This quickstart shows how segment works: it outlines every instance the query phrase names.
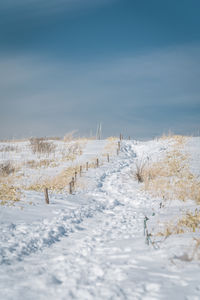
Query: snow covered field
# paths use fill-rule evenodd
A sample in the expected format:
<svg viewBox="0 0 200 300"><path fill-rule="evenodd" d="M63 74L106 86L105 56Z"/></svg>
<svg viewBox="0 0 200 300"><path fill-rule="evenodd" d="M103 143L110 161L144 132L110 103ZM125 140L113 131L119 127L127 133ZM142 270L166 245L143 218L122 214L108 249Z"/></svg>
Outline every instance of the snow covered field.
<svg viewBox="0 0 200 300"><path fill-rule="evenodd" d="M53 191L49 193L50 205L45 205L44 194L41 190L34 190L24 188L45 176L53 176L72 164L61 155L66 149L60 141L53 141L57 146L57 150L47 158L53 161L48 167L18 169L24 175L17 177L18 186L23 185L22 199L11 206L6 204L0 206L0 299L114 299L200 299L200 258L198 245L200 228L199 222L192 231L186 228L184 232L180 234L159 235L166 221L180 217L188 211L199 212L199 204L192 199L185 201L164 199L144 190L144 184L137 181L134 176L137 161L155 162L163 158L173 146L174 140L165 138L146 142L128 141L122 141L119 156L116 155L117 141L106 140L98 141L92 140L81 143L82 150L73 161L74 166L93 161L97 156L101 165L97 168L91 167L87 172L84 168L82 176L77 178L77 187L71 196L68 191L68 185L60 192ZM200 172L200 137L187 139L181 151L189 153L190 170L199 180ZM0 152L1 161L14 160L20 164L24 161L35 159L25 143L17 143L18 151L8 152ZM108 163L106 155L109 151L111 160ZM6 147L6 143L0 143L1 147Z"/></svg>

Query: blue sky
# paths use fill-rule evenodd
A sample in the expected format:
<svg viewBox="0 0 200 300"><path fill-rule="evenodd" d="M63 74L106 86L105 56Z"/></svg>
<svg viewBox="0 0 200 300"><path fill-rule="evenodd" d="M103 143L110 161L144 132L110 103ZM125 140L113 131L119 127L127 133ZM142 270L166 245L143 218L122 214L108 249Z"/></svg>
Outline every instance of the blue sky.
<svg viewBox="0 0 200 300"><path fill-rule="evenodd" d="M1 103L0 118L0 138L57 135L61 136L72 130L77 129L80 135L94 134L98 123L101 122L104 136L117 135L121 132L136 138L148 138L159 135L170 130L177 133L186 134L197 133L200 128L200 29L200 0L170 0L166 1L156 0L56 0L1 0L0 5L0 99Z"/></svg>

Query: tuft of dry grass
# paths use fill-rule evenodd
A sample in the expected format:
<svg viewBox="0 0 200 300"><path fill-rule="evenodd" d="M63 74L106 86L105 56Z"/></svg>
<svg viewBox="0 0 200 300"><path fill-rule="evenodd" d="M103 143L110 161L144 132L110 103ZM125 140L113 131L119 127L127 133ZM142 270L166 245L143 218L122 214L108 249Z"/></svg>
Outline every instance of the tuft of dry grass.
<svg viewBox="0 0 200 300"><path fill-rule="evenodd" d="M144 185L145 189L151 192L155 196L160 196L164 199L177 199L185 201L189 199L195 200L198 203L200 203L200 182L190 171L189 167L188 158L186 154L182 154L179 150L174 150L169 152L163 160L154 163L143 170Z"/></svg>
<svg viewBox="0 0 200 300"><path fill-rule="evenodd" d="M51 142L45 141L45 139L43 138L32 138L28 141L30 141L30 146L32 150L32 151L34 154L37 153L41 154L42 153L47 153L49 154L55 151L56 145Z"/></svg>
<svg viewBox="0 0 200 300"><path fill-rule="evenodd" d="M16 202L20 200L21 194L20 190L14 184L14 177L10 177L8 178L3 177L0 181L0 204L3 205L12 205Z"/></svg>
<svg viewBox="0 0 200 300"><path fill-rule="evenodd" d="M142 161L138 161L137 163L136 161L136 169L134 173L134 178L139 182L137 183L141 182L140 183L144 182L145 176L145 172L146 162Z"/></svg>
<svg viewBox="0 0 200 300"><path fill-rule="evenodd" d="M158 233L157 235L167 237L173 234L182 234L188 232L199 232L200 228L200 211L196 209L195 212L191 212L189 211L179 219L174 221L172 219L171 221L164 224L164 230Z"/></svg>
<svg viewBox="0 0 200 300"><path fill-rule="evenodd" d="M182 149L184 144L186 140L186 137L178 136L173 136L170 138L174 139L174 146L172 150L167 153L165 157L161 160L157 162L140 167L138 171L140 178L144 183L144 189L150 192L153 196L157 196L161 197L165 200L169 200L178 199L184 201L190 199L200 203L200 182L196 176L191 173L188 159L188 155L182 153Z"/></svg>
<svg viewBox="0 0 200 300"><path fill-rule="evenodd" d="M8 176L13 173L15 172L15 168L13 164L9 161L5 162L0 164L0 176Z"/></svg>

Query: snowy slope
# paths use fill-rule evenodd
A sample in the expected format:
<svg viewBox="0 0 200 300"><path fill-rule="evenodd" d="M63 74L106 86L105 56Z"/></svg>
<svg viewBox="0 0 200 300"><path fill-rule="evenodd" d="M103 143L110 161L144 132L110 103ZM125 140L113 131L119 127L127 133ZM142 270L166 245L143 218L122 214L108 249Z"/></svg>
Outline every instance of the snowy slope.
<svg viewBox="0 0 200 300"><path fill-rule="evenodd" d="M132 171L135 167L136 160L143 159L155 160L163 156L171 146L171 142L167 140L157 140L146 142L123 141L120 155L111 157L110 162L106 162L99 168L89 170L83 177L88 182L87 189L76 191L73 195L65 194L50 194L50 206L45 205L43 196L40 192L27 191L26 196L34 205L24 205L22 210L20 206L12 207L0 206L0 299L171 299L200 299L200 265L199 261L188 262L177 258L184 254L187 249L186 241L187 237L170 238L160 245L147 245L144 233L144 225L145 215L149 218L148 222L149 226L155 226L157 218L161 215L171 215L179 210L180 204L177 200L162 211L159 200L142 191L141 187L133 178ZM199 160L200 138L192 138L187 145L187 149L191 154L191 167L197 174L200 169ZM78 159L84 162L96 154L100 155L106 141L92 141L86 146L83 156ZM186 208L197 205L190 202L181 205Z"/></svg>

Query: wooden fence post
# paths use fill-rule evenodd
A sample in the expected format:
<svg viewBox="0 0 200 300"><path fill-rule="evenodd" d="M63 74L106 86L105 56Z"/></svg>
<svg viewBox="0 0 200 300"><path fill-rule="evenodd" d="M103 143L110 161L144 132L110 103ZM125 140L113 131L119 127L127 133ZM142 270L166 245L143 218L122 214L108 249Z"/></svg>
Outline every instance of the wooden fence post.
<svg viewBox="0 0 200 300"><path fill-rule="evenodd" d="M107 154L107 161L109 162L110 161L109 154Z"/></svg>
<svg viewBox="0 0 200 300"><path fill-rule="evenodd" d="M88 166L89 168L88 162L86 162L86 171L88 171Z"/></svg>
<svg viewBox="0 0 200 300"><path fill-rule="evenodd" d="M72 182L70 182L69 185L69 193L72 194Z"/></svg>
<svg viewBox="0 0 200 300"><path fill-rule="evenodd" d="M117 147L117 155L119 155L119 149Z"/></svg>
<svg viewBox="0 0 200 300"><path fill-rule="evenodd" d="M99 166L99 159L97 157L96 163L98 169Z"/></svg>
<svg viewBox="0 0 200 300"><path fill-rule="evenodd" d="M75 180L73 176L72 178L72 188L74 188L75 184Z"/></svg>
<svg viewBox="0 0 200 300"><path fill-rule="evenodd" d="M77 178L77 171L75 171L75 178L74 178L76 182Z"/></svg>
<svg viewBox="0 0 200 300"><path fill-rule="evenodd" d="M48 192L48 188L45 188L44 191L45 196L45 200L46 204L49 204L49 199Z"/></svg>
<svg viewBox="0 0 200 300"><path fill-rule="evenodd" d="M120 150L120 141L118 141L118 150Z"/></svg>
<svg viewBox="0 0 200 300"><path fill-rule="evenodd" d="M82 174L82 166L80 166L80 177Z"/></svg>

